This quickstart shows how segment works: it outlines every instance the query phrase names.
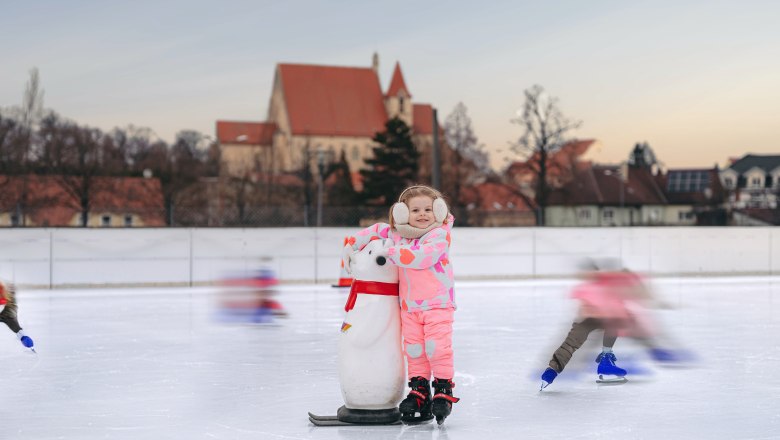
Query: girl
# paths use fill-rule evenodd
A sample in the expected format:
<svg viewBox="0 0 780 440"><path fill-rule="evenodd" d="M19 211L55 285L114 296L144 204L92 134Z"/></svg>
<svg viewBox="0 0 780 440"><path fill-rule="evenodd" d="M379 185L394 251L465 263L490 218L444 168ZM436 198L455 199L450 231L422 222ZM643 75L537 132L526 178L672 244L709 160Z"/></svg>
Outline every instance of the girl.
<svg viewBox="0 0 780 440"><path fill-rule="evenodd" d="M454 280L449 255L451 239L450 233L454 219L440 193L436 190L427 186L417 185L405 189L391 209L388 223L378 223L361 231L354 237L349 237L344 250L344 265L348 268L352 253L362 248L370 241L378 238L387 239L385 249L387 258L399 268L399 283L403 348L407 361L410 392L399 406L403 421L430 420L434 415L440 425L450 413L453 404L459 400L452 395L454 369L453 365L452 332L453 315L456 308L453 288ZM434 394L432 398L429 381L433 377Z"/></svg>

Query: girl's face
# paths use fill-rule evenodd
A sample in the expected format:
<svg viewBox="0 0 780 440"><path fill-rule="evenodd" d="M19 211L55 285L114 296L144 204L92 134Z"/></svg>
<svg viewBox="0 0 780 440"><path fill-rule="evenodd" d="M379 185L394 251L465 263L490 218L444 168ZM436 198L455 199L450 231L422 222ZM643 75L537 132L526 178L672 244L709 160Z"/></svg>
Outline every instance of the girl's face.
<svg viewBox="0 0 780 440"><path fill-rule="evenodd" d="M424 229L434 223L435 219L433 213L433 199L430 197L421 195L409 199L407 203L410 213L409 220L409 224L417 228Z"/></svg>

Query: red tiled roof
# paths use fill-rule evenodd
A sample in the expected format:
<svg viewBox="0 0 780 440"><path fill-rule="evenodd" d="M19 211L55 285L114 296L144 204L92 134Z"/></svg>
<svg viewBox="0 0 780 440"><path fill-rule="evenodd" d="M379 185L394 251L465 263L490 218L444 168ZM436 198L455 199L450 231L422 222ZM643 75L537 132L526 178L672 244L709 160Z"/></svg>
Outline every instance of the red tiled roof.
<svg viewBox="0 0 780 440"><path fill-rule="evenodd" d="M216 122L216 133L218 141L222 144L235 144L262 145L271 146L273 141L273 135L277 128L276 123L257 122L219 121Z"/></svg>
<svg viewBox="0 0 780 440"><path fill-rule="evenodd" d="M279 64L277 74L281 82L292 135L347 136L359 136L372 137L378 132L382 131L388 118L384 103L379 80L375 72L370 68L341 67L291 64Z"/></svg>
<svg viewBox="0 0 780 440"><path fill-rule="evenodd" d="M573 140L565 144L558 150L548 156L548 164L547 175L551 182L555 179L562 178L572 170L579 159L596 141L592 139L585 140ZM533 156L524 162L513 162L507 169L506 173L516 181L522 180L523 175L530 178L536 175L536 170L538 167L539 153L535 152Z"/></svg>
<svg viewBox="0 0 780 440"><path fill-rule="evenodd" d="M98 209L135 211L149 209L163 209L164 203L161 182L156 178L130 177L96 177L94 184L96 191L91 202L93 207Z"/></svg>
<svg viewBox="0 0 780 440"><path fill-rule="evenodd" d="M761 221L775 226L780 225L780 213L777 209L757 208L745 208L736 210L738 212L753 218Z"/></svg>
<svg viewBox="0 0 780 440"><path fill-rule="evenodd" d="M25 214L34 225L61 226L70 226L74 218L81 210L76 195L66 189L65 178L58 176L27 175L29 176L0 176L3 189L0 193L0 211L13 212L21 199L25 186L28 194ZM139 177L96 177L92 182L93 193L90 202L92 212L102 211L135 214L142 218L145 226L165 226L162 189L159 179L153 178L148 179Z"/></svg>
<svg viewBox="0 0 780 440"><path fill-rule="evenodd" d="M400 65L401 64L397 62L394 69L390 84L387 91L386 96L397 96L398 92L402 90L410 97L412 97L405 83L403 75L401 71Z"/></svg>
<svg viewBox="0 0 780 440"><path fill-rule="evenodd" d="M461 188L461 199L463 204L468 205L473 203L475 208L482 211L533 211L536 204L511 186L501 183L487 181L477 185Z"/></svg>
<svg viewBox="0 0 780 440"><path fill-rule="evenodd" d="M413 134L426 134L428 135L433 134L433 107L429 104L413 104Z"/></svg>
<svg viewBox="0 0 780 440"><path fill-rule="evenodd" d="M562 187L551 192L548 203L554 205L574 206L579 205L609 205L613 206L624 205L666 205L667 201L665 196L651 172L647 169L627 167L628 176L624 180L621 176L619 166L592 166L588 163L578 164L574 178Z"/></svg>

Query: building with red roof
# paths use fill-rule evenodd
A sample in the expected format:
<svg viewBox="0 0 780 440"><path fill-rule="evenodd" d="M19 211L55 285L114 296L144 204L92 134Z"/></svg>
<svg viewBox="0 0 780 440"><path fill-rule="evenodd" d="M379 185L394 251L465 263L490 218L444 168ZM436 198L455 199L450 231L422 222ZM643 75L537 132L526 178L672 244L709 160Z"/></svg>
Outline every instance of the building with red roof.
<svg viewBox="0 0 780 440"><path fill-rule="evenodd" d="M239 174L251 171L277 174L298 171L308 165L316 175L318 158L335 162L344 151L351 171L356 177L358 171L365 167L364 159L373 155L372 148L377 145L371 140L377 132L383 131L387 120L397 117L405 121L412 129L413 140L424 157L430 155L433 133L433 109L430 104L414 103L399 63L395 65L387 90L383 91L378 73L379 57L374 53L372 67L351 67L279 63L276 68L266 122L217 121L216 128L222 151L222 160L230 174Z"/></svg>
<svg viewBox="0 0 780 440"><path fill-rule="evenodd" d="M68 182L67 177L50 175L2 175L0 179L0 226L56 227L71 226L81 226L81 216L82 212L78 194L74 193L75 182ZM94 227L166 227L162 188L160 180L156 178L130 177L94 177L90 183L91 189L89 199L90 207L87 226Z"/></svg>

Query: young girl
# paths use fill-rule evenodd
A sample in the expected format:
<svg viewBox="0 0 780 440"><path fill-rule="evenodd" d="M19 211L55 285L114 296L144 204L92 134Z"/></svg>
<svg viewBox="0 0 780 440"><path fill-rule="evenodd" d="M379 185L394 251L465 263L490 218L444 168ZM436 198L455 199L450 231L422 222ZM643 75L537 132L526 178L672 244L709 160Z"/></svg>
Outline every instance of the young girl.
<svg viewBox="0 0 780 440"><path fill-rule="evenodd" d="M416 185L405 189L391 209L388 223L378 223L361 231L354 237L349 237L344 250L344 266L348 268L352 253L362 248L370 241L377 238L388 239L386 248L387 258L399 268L399 282L403 347L407 361L410 392L399 406L403 421L429 420L434 415L440 425L450 413L453 404L459 400L452 395L454 369L452 343L452 325L455 308L453 271L449 259L450 233L454 219L440 193L434 189L426 186ZM429 381L433 377L434 394L432 398Z"/></svg>

